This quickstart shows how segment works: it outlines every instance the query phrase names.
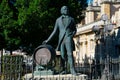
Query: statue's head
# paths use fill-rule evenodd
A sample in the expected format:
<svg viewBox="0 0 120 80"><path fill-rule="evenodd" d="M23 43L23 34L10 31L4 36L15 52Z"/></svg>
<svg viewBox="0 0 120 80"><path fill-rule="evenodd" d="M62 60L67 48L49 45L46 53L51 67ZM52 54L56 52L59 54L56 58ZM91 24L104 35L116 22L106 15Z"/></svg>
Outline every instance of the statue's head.
<svg viewBox="0 0 120 80"><path fill-rule="evenodd" d="M63 6L61 9L61 14L64 15L68 15L69 13L68 7L67 6Z"/></svg>

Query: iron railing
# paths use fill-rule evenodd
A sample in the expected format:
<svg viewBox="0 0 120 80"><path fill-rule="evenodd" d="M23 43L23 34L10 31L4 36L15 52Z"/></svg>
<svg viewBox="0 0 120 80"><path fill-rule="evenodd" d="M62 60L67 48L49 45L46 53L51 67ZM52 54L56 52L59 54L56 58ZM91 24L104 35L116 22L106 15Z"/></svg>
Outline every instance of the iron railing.
<svg viewBox="0 0 120 80"><path fill-rule="evenodd" d="M11 56L1 56L0 63L1 61L0 66L0 80L90 80L99 79L103 76L103 72L105 68L106 63L105 62L105 61L96 62L95 59L92 64L90 64L86 62L82 64L78 63L76 63L75 67L78 74L77 76L73 75L72 75L69 73L64 74L64 75L59 73L59 70L58 73L52 73L52 76L50 73L49 75L50 71L50 70L46 68L45 71L46 71L46 75L42 75L42 74L35 75L35 68L36 68L34 63L31 56L31 58L25 57L27 58L23 58L23 56L9 55ZM108 62L109 70L109 74L112 74L112 77L114 77L114 80L120 80L120 57L118 58L112 59L111 57L109 60L109 64ZM60 69L61 68L60 66L60 62L57 62L59 63L55 65L59 66L56 68ZM43 71L41 68L39 71ZM58 61L60 61L59 58ZM107 75L106 73L105 76ZM53 69L52 71L54 71ZM110 80L109 78L108 80Z"/></svg>

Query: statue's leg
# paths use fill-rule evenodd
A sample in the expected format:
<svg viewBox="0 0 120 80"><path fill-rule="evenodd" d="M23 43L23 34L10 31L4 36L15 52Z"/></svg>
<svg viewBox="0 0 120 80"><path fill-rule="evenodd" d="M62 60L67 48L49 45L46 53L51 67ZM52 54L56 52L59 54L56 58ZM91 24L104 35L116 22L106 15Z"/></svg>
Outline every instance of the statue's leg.
<svg viewBox="0 0 120 80"><path fill-rule="evenodd" d="M66 44L66 46L65 46L67 51L68 61L68 62L70 65L70 70L71 74L76 75L75 67L74 64L73 51L71 45L72 44Z"/></svg>
<svg viewBox="0 0 120 80"><path fill-rule="evenodd" d="M76 74L74 63L73 55L71 55L72 53L67 52L68 56L68 62L70 65L70 70L71 74Z"/></svg>
<svg viewBox="0 0 120 80"><path fill-rule="evenodd" d="M65 59L65 45L63 44L61 44L60 51L61 57L64 61Z"/></svg>
<svg viewBox="0 0 120 80"><path fill-rule="evenodd" d="M61 73L66 73L66 66L65 62L66 62L65 54L66 50L65 49L65 45L63 44L62 43L60 48L61 58L61 63L62 71L65 71Z"/></svg>

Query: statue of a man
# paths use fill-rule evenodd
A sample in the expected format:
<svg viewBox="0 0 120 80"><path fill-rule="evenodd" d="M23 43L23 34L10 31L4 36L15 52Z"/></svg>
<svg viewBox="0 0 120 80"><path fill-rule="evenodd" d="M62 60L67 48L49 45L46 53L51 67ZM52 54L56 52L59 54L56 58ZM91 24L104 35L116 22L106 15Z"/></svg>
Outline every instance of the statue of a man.
<svg viewBox="0 0 120 80"><path fill-rule="evenodd" d="M61 9L61 13L62 15L58 18L57 18L54 29L52 33L47 40L44 41L44 43L48 43L53 37L54 36L58 33L59 34L59 38L58 45L56 50L59 51L60 51L62 59L62 62L65 62L68 58L68 62L70 66L70 70L71 74L76 75L76 73L74 65L73 52L75 49L74 41L73 40L73 36L75 35L76 31L76 26L75 22L73 18L69 16L69 11L67 6L63 6ZM64 74L65 67L65 63L63 63L63 72ZM64 56L67 55L67 57Z"/></svg>

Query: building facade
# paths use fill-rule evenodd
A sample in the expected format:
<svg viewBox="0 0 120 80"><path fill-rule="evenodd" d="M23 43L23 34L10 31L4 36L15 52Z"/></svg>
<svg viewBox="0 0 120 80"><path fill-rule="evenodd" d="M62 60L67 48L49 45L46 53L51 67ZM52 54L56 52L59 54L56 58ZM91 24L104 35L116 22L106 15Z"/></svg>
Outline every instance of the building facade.
<svg viewBox="0 0 120 80"><path fill-rule="evenodd" d="M94 54L97 52L95 52L97 47L95 46L100 45L104 45L100 43L101 42L96 43L95 38L95 34L92 30L93 26L97 25L100 26L104 25L104 21L101 20L101 16L104 14L107 14L109 22L110 23L114 26L115 36L118 36L119 29L120 23L120 0L93 0L91 4L90 2L86 10L85 15L85 19L81 21L81 23L77 25L77 32L75 37L74 38L76 50L74 54L75 54L76 58L76 62L83 63L84 59L86 58L90 59L94 59L96 55L100 57L103 50L102 49L98 51L98 54Z"/></svg>

